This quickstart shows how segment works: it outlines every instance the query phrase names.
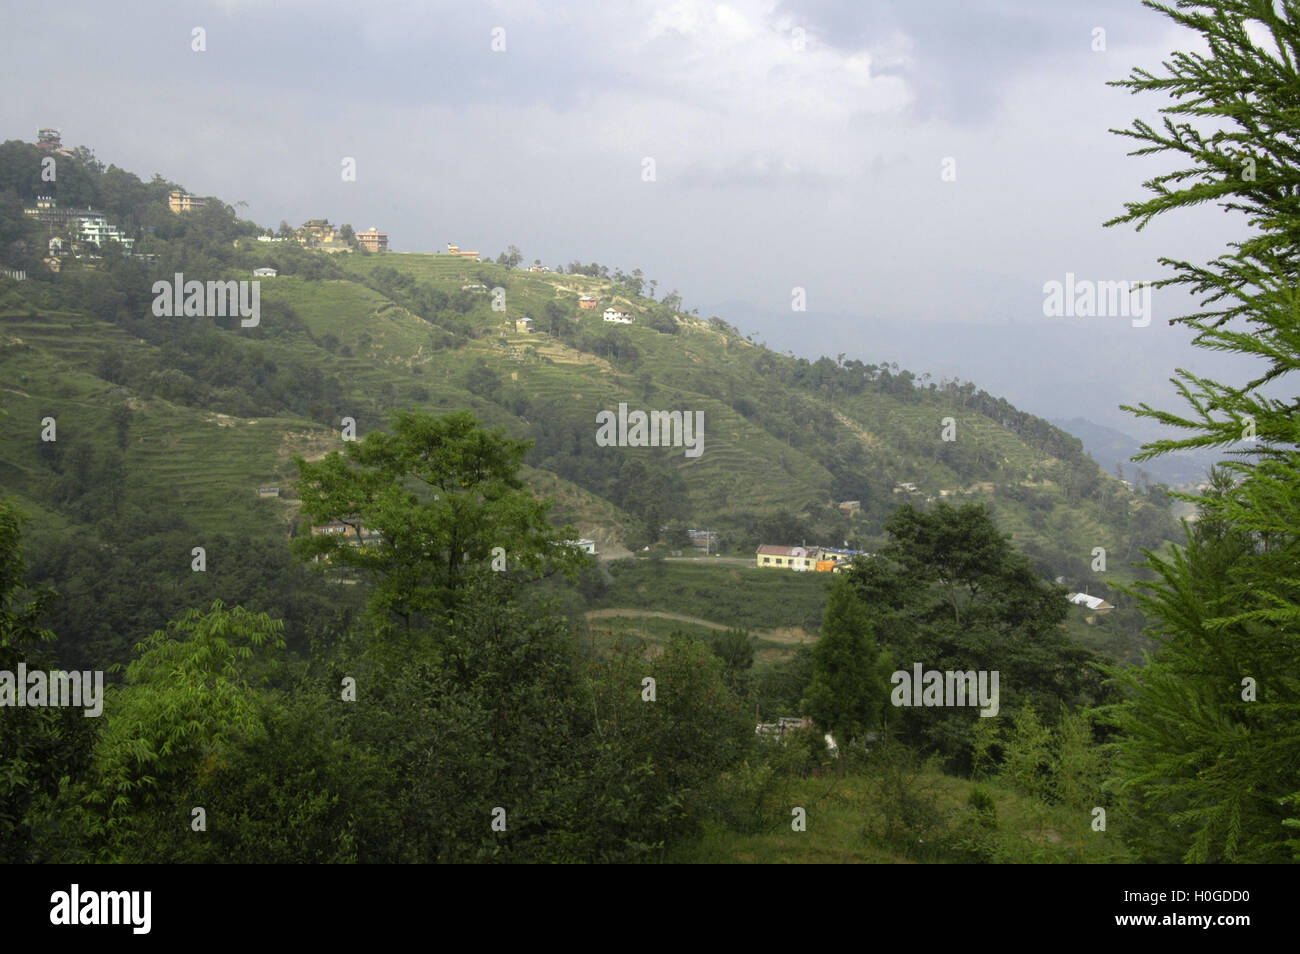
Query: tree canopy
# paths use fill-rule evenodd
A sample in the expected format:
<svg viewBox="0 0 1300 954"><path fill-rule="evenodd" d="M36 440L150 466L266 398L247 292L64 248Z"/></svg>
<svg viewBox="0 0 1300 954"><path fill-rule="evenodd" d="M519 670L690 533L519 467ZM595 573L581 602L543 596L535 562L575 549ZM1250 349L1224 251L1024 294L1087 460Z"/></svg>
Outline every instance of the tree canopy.
<svg viewBox="0 0 1300 954"><path fill-rule="evenodd" d="M452 610L467 579L505 567L518 574L558 570L572 576L585 559L576 548L565 544L577 537L573 527L553 527L547 518L551 505L530 495L517 474L530 443L481 428L470 412L457 412L440 418L421 410L394 413L392 433L375 431L314 463L297 456L302 511L317 525L338 521L348 529L342 534L311 533L294 542L300 557L326 557L331 563L364 571L372 580L371 609L403 619L409 627L414 619Z"/></svg>

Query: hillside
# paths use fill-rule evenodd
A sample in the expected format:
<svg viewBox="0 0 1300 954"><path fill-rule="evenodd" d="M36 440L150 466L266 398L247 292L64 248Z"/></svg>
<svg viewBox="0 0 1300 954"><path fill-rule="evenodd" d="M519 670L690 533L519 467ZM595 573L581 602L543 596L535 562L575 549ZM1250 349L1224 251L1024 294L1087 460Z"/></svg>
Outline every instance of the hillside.
<svg viewBox="0 0 1300 954"><path fill-rule="evenodd" d="M0 148L0 227L7 268L26 268L27 280L0 279L0 487L31 515L37 550L62 534L102 539L110 522L120 536L124 500L180 512L195 531L266 539L302 532L292 492L294 453L313 459L339 447L343 418L354 418L358 435L385 426L391 410L470 408L483 422L534 441L525 476L535 492L557 500L556 516L609 552L677 541L686 526L716 529L726 552L751 557L756 544L841 543L868 549L879 541L881 521L898 505L940 499L987 502L1000 525L1047 575L1124 605L1109 584L1133 578L1127 563L1176 532L1162 493L1134 493L1096 466L1076 438L968 385L924 385L904 369L868 363L871 355L808 362L756 346L720 317L704 319L683 309L677 296L647 297L641 279L593 266L595 274L539 273L435 253L330 253L256 240L262 229L215 200L200 212L173 214L165 204L173 183L103 168L87 154L61 161L59 189L106 211L137 239L132 257L106 247L97 258L64 255L57 275L39 262L49 234L20 212L41 191L35 147L10 141ZM153 284L182 272L187 280L245 280L265 265L278 268L278 277L260 279L261 315L256 327L242 327L238 318L155 318ZM597 413L630 408L703 413L703 448L599 446ZM611 305L632 315L631 325L606 324L600 313ZM35 564L60 588L68 583L38 551ZM39 439L46 416L57 421L57 442ZM1098 546L1109 555L1104 574L1091 567ZM843 500L859 500L861 510L848 516L836 507ZM596 311L578 308L583 295L600 299ZM278 486L279 498L258 499L263 486ZM532 331L516 331L516 319L532 317Z"/></svg>

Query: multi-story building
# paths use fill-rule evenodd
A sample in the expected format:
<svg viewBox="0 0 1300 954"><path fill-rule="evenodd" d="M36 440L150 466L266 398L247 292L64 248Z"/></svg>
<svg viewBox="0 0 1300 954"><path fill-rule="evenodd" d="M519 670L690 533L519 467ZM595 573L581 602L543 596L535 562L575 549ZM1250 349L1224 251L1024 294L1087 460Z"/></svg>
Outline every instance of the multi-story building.
<svg viewBox="0 0 1300 954"><path fill-rule="evenodd" d="M130 251L134 243L134 238L128 238L122 230L110 223L104 213L88 208L84 210L59 208L51 196L38 196L35 208L24 208L24 214L32 218L52 233L72 233L76 240L93 244L101 249L105 241L117 241ZM63 250L63 244L56 234L47 247L51 253Z"/></svg>
<svg viewBox="0 0 1300 954"><path fill-rule="evenodd" d="M93 244L99 248L103 248L105 242L114 241L124 246L128 252L133 248L134 238L128 238L101 213L89 212L78 215L78 232L80 240Z"/></svg>
<svg viewBox="0 0 1300 954"><path fill-rule="evenodd" d="M37 196L35 207L24 208L24 214L37 220L38 223L53 232L64 232L84 214L97 214L88 208L83 212L79 210L70 208L58 208L55 199L50 196Z"/></svg>
<svg viewBox="0 0 1300 954"><path fill-rule="evenodd" d="M61 131L56 128L40 128L38 132L37 140L35 144L38 149L55 152L61 155L71 157L76 155L74 150L61 144Z"/></svg>
<svg viewBox="0 0 1300 954"><path fill-rule="evenodd" d="M295 233L299 242L304 245L315 246L333 243L336 230L326 219L315 219L306 221Z"/></svg>
<svg viewBox="0 0 1300 954"><path fill-rule="evenodd" d="M362 248L372 252L388 251L388 234L380 232L373 226L368 231L354 233L358 243Z"/></svg>
<svg viewBox="0 0 1300 954"><path fill-rule="evenodd" d="M183 212L195 211L204 207L207 202L206 198L190 194L180 190L175 190L169 193L168 202L170 210L174 213L179 214Z"/></svg>

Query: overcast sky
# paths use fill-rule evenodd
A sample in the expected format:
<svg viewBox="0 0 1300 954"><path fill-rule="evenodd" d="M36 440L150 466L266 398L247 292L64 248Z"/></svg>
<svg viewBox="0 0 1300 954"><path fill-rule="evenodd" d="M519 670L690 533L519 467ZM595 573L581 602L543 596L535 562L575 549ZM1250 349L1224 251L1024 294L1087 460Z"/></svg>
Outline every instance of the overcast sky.
<svg viewBox="0 0 1300 954"><path fill-rule="evenodd" d="M432 251L452 242L495 256L510 243L550 265L580 260L642 271L705 315L716 313L782 351L897 361L917 371L960 376L1045 417L1083 415L1142 434L1115 405L1140 399L1176 409L1169 378L1176 366L1215 370L1168 320L1188 303L1157 292L1151 325L1138 329L1126 318L1044 318L1043 284L1071 273L1092 281L1160 278L1159 255L1207 260L1237 236L1231 219L1208 207L1166 216L1139 234L1130 227L1102 228L1161 166L1161 160L1125 157L1126 141L1106 131L1155 114L1160 102L1104 85L1139 65L1154 69L1175 49L1200 48L1189 35L1135 0L871 0L437 3L268 0L115 3L73 0L0 9L1 137L34 140L37 126L61 127L66 145L88 145L103 159L147 178L156 171L196 192L249 203L240 213L271 227L317 217L388 231L395 251ZM793 288L805 288L807 312L791 311ZM341 180L343 157L356 160L356 182ZM206 51L193 51L193 29L203 28ZM955 161L955 181L940 176L947 157ZM1097 27L1104 29L1105 51L1093 50Z"/></svg>

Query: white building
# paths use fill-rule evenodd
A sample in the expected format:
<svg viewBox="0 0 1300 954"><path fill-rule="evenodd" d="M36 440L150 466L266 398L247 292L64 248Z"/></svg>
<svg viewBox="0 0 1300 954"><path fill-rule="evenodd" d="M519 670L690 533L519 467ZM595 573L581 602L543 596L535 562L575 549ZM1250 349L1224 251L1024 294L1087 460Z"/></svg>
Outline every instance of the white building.
<svg viewBox="0 0 1300 954"><path fill-rule="evenodd" d="M1097 597L1093 597L1083 593L1074 593L1068 597L1069 601L1076 605L1083 605L1096 612L1105 612L1115 609L1113 605L1102 599Z"/></svg>
<svg viewBox="0 0 1300 954"><path fill-rule="evenodd" d="M272 278L277 277L278 273L276 269L271 267L262 267L258 268L254 268L252 274L256 277L267 277Z"/></svg>
<svg viewBox="0 0 1300 954"><path fill-rule="evenodd" d="M78 215L78 234L81 240L93 244L101 249L106 241L116 241L130 251L134 243L134 239L126 237L116 226L111 225L103 214L90 212Z"/></svg>
<svg viewBox="0 0 1300 954"><path fill-rule="evenodd" d="M633 318L629 315L610 307L605 310L603 316L604 321L618 323L633 323Z"/></svg>

